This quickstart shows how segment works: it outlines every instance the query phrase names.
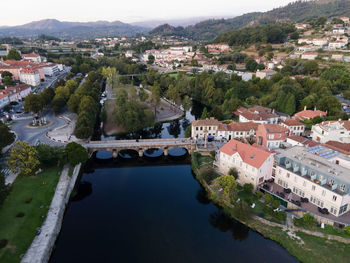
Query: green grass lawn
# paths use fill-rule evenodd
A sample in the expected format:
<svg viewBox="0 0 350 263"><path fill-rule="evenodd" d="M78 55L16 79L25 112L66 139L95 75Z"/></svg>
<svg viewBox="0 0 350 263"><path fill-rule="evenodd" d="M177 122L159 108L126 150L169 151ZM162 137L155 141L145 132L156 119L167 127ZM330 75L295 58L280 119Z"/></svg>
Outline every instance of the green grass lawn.
<svg viewBox="0 0 350 263"><path fill-rule="evenodd" d="M58 182L61 169L57 167L47 169L43 172L35 176L29 177L18 177L13 184L11 192L5 200L0 210L0 240L5 239L9 241L6 247L0 249L0 262L7 263L16 262L20 262L20 256L26 252L36 234L37 228L41 226L45 219ZM16 217L20 212L25 214L23 217Z"/></svg>

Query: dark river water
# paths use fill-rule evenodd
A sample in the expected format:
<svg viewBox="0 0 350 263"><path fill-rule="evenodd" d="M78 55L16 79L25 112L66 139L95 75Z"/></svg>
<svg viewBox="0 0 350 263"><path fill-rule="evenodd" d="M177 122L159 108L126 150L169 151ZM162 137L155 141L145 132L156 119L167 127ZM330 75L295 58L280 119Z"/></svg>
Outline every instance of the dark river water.
<svg viewBox="0 0 350 263"><path fill-rule="evenodd" d="M154 158L145 157L141 160L124 159L120 157L115 161L109 159L112 153L104 152L99 152L96 159L91 160L78 183L78 195L70 202L65 215L61 231L51 258L50 263L87 262L205 262L211 263L216 262L299 262L275 242L268 240L236 221L227 216L206 198L205 192L192 175L189 158L166 158L162 157ZM183 137L183 120L178 122L163 124L158 133L160 137L167 138L176 136ZM148 156L158 156L162 152L150 151ZM158 137L146 131L143 137ZM180 149L173 151L173 155L178 155L184 152ZM123 153L123 157L132 157L133 153ZM189 120L194 116L186 115Z"/></svg>

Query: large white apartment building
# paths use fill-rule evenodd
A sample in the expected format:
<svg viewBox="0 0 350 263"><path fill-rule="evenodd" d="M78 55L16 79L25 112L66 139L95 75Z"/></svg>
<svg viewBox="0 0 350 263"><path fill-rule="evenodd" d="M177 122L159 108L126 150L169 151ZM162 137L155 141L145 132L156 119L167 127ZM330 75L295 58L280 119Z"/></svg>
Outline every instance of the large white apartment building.
<svg viewBox="0 0 350 263"><path fill-rule="evenodd" d="M219 154L216 155L216 159L215 164L218 168L221 173L227 174L231 168L235 168L238 172L239 176L237 182L242 185L248 183L253 185L255 190L258 185L271 178L273 161L274 161L273 154L259 148L241 142L236 140L231 140L219 149Z"/></svg>
<svg viewBox="0 0 350 263"><path fill-rule="evenodd" d="M321 143L325 143L329 141L336 141L344 143L350 143L350 121L326 121L324 122L323 122L313 126L311 131L311 135L313 140Z"/></svg>
<svg viewBox="0 0 350 263"><path fill-rule="evenodd" d="M318 145L318 146L308 148L297 146L284 150L279 149L274 161L272 175L275 178L274 182L283 187L291 190L296 195L307 199L314 205L322 209L326 208L328 212L335 216L341 216L349 211L350 195L350 158L333 150Z"/></svg>
<svg viewBox="0 0 350 263"><path fill-rule="evenodd" d="M20 81L26 84L33 86L39 86L41 82L39 81L41 81L39 73L37 70L32 69L28 68L30 69L22 69L20 72Z"/></svg>

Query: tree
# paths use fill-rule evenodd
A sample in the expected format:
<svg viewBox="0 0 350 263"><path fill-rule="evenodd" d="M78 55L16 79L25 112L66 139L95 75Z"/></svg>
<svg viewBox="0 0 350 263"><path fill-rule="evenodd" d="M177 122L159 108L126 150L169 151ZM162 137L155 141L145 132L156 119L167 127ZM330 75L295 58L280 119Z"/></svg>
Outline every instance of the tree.
<svg viewBox="0 0 350 263"><path fill-rule="evenodd" d="M62 158L63 150L61 147L52 147L48 145L44 144L39 144L36 148L38 155L37 155L40 162L43 167L48 167L56 165L61 158Z"/></svg>
<svg viewBox="0 0 350 263"><path fill-rule="evenodd" d="M257 68L258 64L254 59L250 58L249 58L246 63L246 69L249 71L255 72Z"/></svg>
<svg viewBox="0 0 350 263"><path fill-rule="evenodd" d="M20 54L16 49L12 48L8 53L7 57L6 55L6 60L20 60L22 59Z"/></svg>
<svg viewBox="0 0 350 263"><path fill-rule="evenodd" d="M210 117L210 114L208 112L206 107L205 107L202 112L201 119L205 119Z"/></svg>
<svg viewBox="0 0 350 263"><path fill-rule="evenodd" d="M154 63L155 59L155 58L151 53L148 57L147 64L152 65Z"/></svg>
<svg viewBox="0 0 350 263"><path fill-rule="evenodd" d="M44 104L42 96L41 96L38 94L29 94L25 99L24 108L26 112L28 112L39 113L43 108Z"/></svg>
<svg viewBox="0 0 350 263"><path fill-rule="evenodd" d="M232 169L231 167L228 173L228 174L232 176L237 180L239 176L239 174L236 168L232 167Z"/></svg>
<svg viewBox="0 0 350 263"><path fill-rule="evenodd" d="M151 96L151 102L154 108L154 115L156 118L157 110L158 105L159 107L161 96L161 92L160 85L157 83L155 83L150 89L152 93Z"/></svg>
<svg viewBox="0 0 350 263"><path fill-rule="evenodd" d="M60 86L56 88L55 93L57 97L62 97L66 102L69 98L71 93L70 94L70 90L69 87L65 86Z"/></svg>
<svg viewBox="0 0 350 263"><path fill-rule="evenodd" d="M192 106L192 102L189 96L186 95L183 99L182 101L182 105L185 112L186 111L190 110L190 109Z"/></svg>
<svg viewBox="0 0 350 263"><path fill-rule="evenodd" d="M50 105L53 98L54 98L55 94L55 93L53 89L49 87L50 88L46 88L42 93L41 91L40 95L42 99L42 103L43 101L44 106Z"/></svg>
<svg viewBox="0 0 350 263"><path fill-rule="evenodd" d="M275 198L271 203L271 205L273 209L277 209L280 205L280 201L279 200L275 200Z"/></svg>
<svg viewBox="0 0 350 263"><path fill-rule="evenodd" d="M293 94L289 93L288 96L287 100L284 107L285 108L284 112L290 115L293 115L295 113L296 109L296 105L295 96Z"/></svg>
<svg viewBox="0 0 350 263"><path fill-rule="evenodd" d="M67 103L68 107L68 110L73 113L78 113L79 105L81 100L80 96L76 94L72 94L69 99Z"/></svg>
<svg viewBox="0 0 350 263"><path fill-rule="evenodd" d="M1 205L5 199L9 192L9 188L10 187L6 186L5 182L5 178L1 171L2 171L1 164L0 167L0 207Z"/></svg>
<svg viewBox="0 0 350 263"><path fill-rule="evenodd" d="M264 203L267 205L271 204L274 199L272 195L268 193L265 193L264 198Z"/></svg>
<svg viewBox="0 0 350 263"><path fill-rule="evenodd" d="M185 137L187 138L191 137L191 131L192 133L191 126L192 125L190 125L186 127L185 132Z"/></svg>
<svg viewBox="0 0 350 263"><path fill-rule="evenodd" d="M84 147L77 143L73 142L66 144L65 151L64 149L68 162L73 166L74 166L80 163L85 163L88 159L88 153L86 149Z"/></svg>
<svg viewBox="0 0 350 263"><path fill-rule="evenodd" d="M56 95L52 101L51 104L52 109L56 115L57 114L58 114L66 104L66 102L65 98L59 95L59 96Z"/></svg>
<svg viewBox="0 0 350 263"><path fill-rule="evenodd" d="M76 91L76 90L78 87L78 83L74 80L68 80L65 85L69 90L71 95L72 94Z"/></svg>
<svg viewBox="0 0 350 263"><path fill-rule="evenodd" d="M252 194L254 188L252 184L247 183L243 185L243 188L244 192L251 194Z"/></svg>
<svg viewBox="0 0 350 263"><path fill-rule="evenodd" d="M106 77L107 83L107 84L113 88L115 88L119 83L119 76L117 71L115 67L104 67L102 70L102 74L105 79Z"/></svg>
<svg viewBox="0 0 350 263"><path fill-rule="evenodd" d="M12 133L8 127L0 120L0 154L2 149L2 148L10 144L14 141L15 137L14 133Z"/></svg>
<svg viewBox="0 0 350 263"><path fill-rule="evenodd" d="M340 108L341 106L338 100L338 99L333 96L323 96L317 103L317 108L324 111L328 111L328 114L332 116L333 116L339 113L340 112Z"/></svg>
<svg viewBox="0 0 350 263"><path fill-rule="evenodd" d="M209 184L215 179L219 177L219 175L217 174L213 168L207 167L203 167L199 169L199 175L201 179L205 181L205 182Z"/></svg>
<svg viewBox="0 0 350 263"><path fill-rule="evenodd" d="M232 200L236 193L237 189L237 185L236 181L234 177L230 175L225 175L217 178L217 182L218 184L223 190L224 197L229 200Z"/></svg>
<svg viewBox="0 0 350 263"><path fill-rule="evenodd" d="M1 77L4 78L8 76L8 77L12 78L13 74L11 72L7 71L4 71L1 73Z"/></svg>
<svg viewBox="0 0 350 263"><path fill-rule="evenodd" d="M12 78L13 77L7 76L5 76L2 80L3 84L7 86L11 86L15 84L15 83Z"/></svg>
<svg viewBox="0 0 350 263"><path fill-rule="evenodd" d="M15 174L19 173L20 174L26 176L34 175L38 168L40 164L40 162L37 157L38 153L34 146L31 145L26 142L17 141L15 145L12 148L9 156L6 160L6 164L7 164L11 172Z"/></svg>

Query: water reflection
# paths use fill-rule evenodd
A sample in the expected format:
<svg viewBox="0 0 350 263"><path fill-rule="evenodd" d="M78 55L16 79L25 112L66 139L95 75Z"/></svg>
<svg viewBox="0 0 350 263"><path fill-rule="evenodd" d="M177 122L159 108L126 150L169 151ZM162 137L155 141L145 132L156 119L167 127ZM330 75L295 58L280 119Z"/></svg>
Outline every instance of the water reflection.
<svg viewBox="0 0 350 263"><path fill-rule="evenodd" d="M80 201L89 196L92 194L92 183L87 181L83 181L79 183L76 190L76 195L72 196L70 200L71 201L73 202Z"/></svg>
<svg viewBox="0 0 350 263"><path fill-rule="evenodd" d="M174 120L176 121L172 121L168 127L167 126L168 133L174 137L174 138L178 138L181 132L181 126L179 120Z"/></svg>
<svg viewBox="0 0 350 263"><path fill-rule="evenodd" d="M249 237L249 228L239 222L234 220L229 216L227 215L222 211L218 209L218 210L210 215L209 220L210 224L214 227L218 229L222 232L231 232L234 239L240 241L242 241Z"/></svg>
<svg viewBox="0 0 350 263"><path fill-rule="evenodd" d="M202 187L201 186L197 192L196 197L196 198L199 203L206 205L210 204L211 201L208 199L206 190Z"/></svg>

